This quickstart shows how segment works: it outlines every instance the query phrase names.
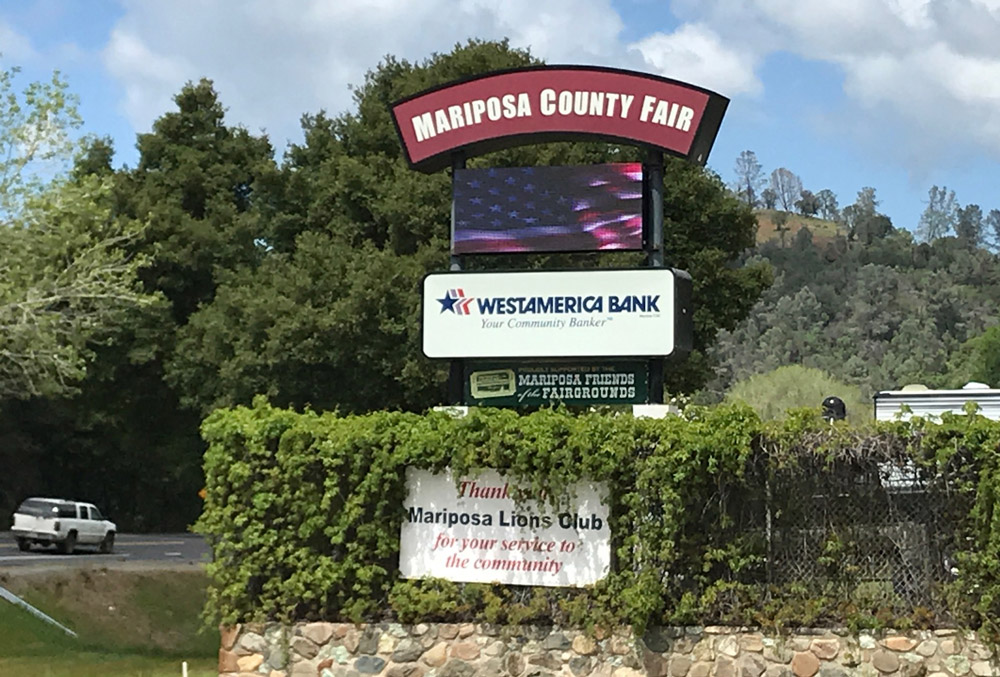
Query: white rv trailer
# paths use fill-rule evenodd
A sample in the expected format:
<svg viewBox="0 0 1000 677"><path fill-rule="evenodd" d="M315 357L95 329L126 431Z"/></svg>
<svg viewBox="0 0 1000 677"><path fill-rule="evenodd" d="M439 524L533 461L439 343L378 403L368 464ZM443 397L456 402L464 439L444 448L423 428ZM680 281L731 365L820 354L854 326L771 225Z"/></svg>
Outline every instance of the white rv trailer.
<svg viewBox="0 0 1000 677"><path fill-rule="evenodd" d="M929 420L939 420L942 413L949 412L959 414L965 413L965 404L972 402L979 406L978 413L991 420L1000 420L1000 389L994 389L984 384L972 382L958 390L933 390L921 385L910 385L895 391L881 391L874 396L874 407L875 419L879 421L907 420L913 416L919 416Z"/></svg>

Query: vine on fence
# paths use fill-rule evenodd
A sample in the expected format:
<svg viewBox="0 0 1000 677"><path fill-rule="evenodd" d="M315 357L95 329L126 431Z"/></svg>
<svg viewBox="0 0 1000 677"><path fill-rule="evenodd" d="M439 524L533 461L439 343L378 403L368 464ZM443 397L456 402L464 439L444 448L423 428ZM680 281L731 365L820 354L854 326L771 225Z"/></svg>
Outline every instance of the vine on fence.
<svg viewBox="0 0 1000 677"><path fill-rule="evenodd" d="M467 417L387 412L352 417L274 409L261 397L250 407L216 411L205 421L207 497L197 528L214 546L207 616L218 622L281 620L482 620L495 623L554 622L580 626L627 624L735 623L773 626L843 624L858 626L962 624L995 632L992 619L1000 617L1000 424L975 416L948 416L938 425L899 422L863 429L827 424L814 411L793 412L784 423L764 423L747 407L688 407L683 415L654 420L613 412L581 413L549 408L528 414L498 409L475 410ZM503 471L523 495L543 493L556 501L581 479L603 482L609 486L613 565L605 580L582 590L402 580L397 574L406 467L468 475L487 467ZM899 489L890 485L904 471L913 475ZM930 561L939 551L949 559L945 565ZM913 511L937 505L939 514Z"/></svg>

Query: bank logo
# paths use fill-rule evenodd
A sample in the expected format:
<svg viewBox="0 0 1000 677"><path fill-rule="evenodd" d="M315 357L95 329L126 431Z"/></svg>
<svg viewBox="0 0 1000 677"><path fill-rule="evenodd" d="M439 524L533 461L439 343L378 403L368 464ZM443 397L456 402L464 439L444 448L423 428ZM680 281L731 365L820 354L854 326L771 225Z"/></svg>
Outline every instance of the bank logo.
<svg viewBox="0 0 1000 677"><path fill-rule="evenodd" d="M604 313L660 315L659 305L661 296L657 294L628 295L550 296L515 296L475 297L467 296L462 288L448 289L443 298L436 299L441 305L441 313L448 312L462 316L469 316L475 313L483 316L506 315L527 315L600 314Z"/></svg>
<svg viewBox="0 0 1000 677"><path fill-rule="evenodd" d="M459 288L457 289L449 289L444 298L436 300L442 305L441 312L451 311L452 313L460 315L470 315L471 311L470 307L475 297L466 297L463 289Z"/></svg>

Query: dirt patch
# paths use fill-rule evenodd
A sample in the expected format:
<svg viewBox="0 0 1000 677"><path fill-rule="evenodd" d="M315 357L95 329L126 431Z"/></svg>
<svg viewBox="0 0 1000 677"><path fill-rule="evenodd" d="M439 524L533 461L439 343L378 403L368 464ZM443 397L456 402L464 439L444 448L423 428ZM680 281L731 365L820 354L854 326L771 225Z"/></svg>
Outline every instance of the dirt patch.
<svg viewBox="0 0 1000 677"><path fill-rule="evenodd" d="M790 245L796 233L803 227L807 227L812 234L814 245L820 249L838 236L843 234L842 229L836 222L791 213L787 213L785 225L788 229L785 236L786 245ZM772 240L780 241L780 236L775 227L774 218L777 213L775 210L756 210L758 225L756 240L759 245Z"/></svg>
<svg viewBox="0 0 1000 677"><path fill-rule="evenodd" d="M218 643L217 633L203 632L200 617L205 598L207 578L201 567L196 565L153 566L140 563L120 563L97 567L57 568L43 564L0 572L1 585L79 634L81 641L85 643L170 653L205 649Z"/></svg>

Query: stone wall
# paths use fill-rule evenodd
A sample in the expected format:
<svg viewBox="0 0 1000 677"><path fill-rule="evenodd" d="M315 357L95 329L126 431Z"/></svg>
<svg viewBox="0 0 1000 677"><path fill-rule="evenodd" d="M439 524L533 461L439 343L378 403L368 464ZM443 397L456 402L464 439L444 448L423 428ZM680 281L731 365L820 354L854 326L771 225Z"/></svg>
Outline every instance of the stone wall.
<svg viewBox="0 0 1000 677"><path fill-rule="evenodd" d="M286 627L278 625L247 625L223 629L219 663L220 676L235 677L356 677L379 675L386 677L560 676L573 677L922 677L1000 677L1000 665L992 648L977 639L976 634L950 630L850 634L846 631L804 630L775 638L743 629L715 627L662 628L649 631L640 639L630 633L596 634L538 626L506 627L470 624L366 624L309 623Z"/></svg>

